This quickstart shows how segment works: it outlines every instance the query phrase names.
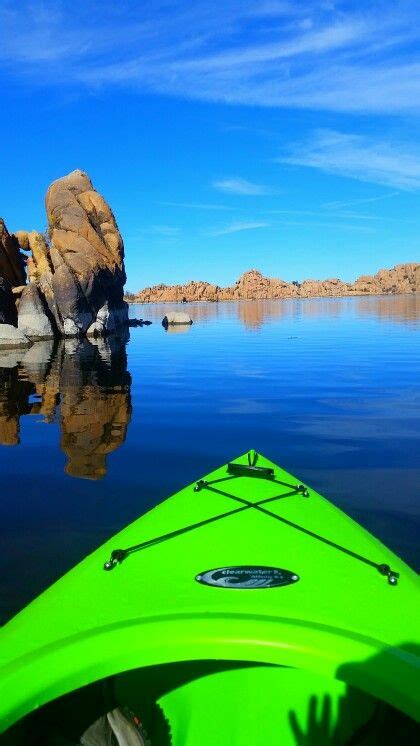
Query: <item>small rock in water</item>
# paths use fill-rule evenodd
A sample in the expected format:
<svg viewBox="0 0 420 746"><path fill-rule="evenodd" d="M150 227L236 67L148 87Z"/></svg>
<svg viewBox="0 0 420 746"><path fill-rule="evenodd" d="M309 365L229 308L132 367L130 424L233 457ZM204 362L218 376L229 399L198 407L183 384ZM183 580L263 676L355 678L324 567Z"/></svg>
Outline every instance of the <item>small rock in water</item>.
<svg viewBox="0 0 420 746"><path fill-rule="evenodd" d="M129 319L128 324L129 327L134 327L147 325L147 326L152 324L152 322L148 320L139 319L131 318L133 319Z"/></svg>
<svg viewBox="0 0 420 746"><path fill-rule="evenodd" d="M188 313L184 312L177 312L168 312L165 316L162 321L162 325L166 328L171 325L190 325L193 323L191 318Z"/></svg>

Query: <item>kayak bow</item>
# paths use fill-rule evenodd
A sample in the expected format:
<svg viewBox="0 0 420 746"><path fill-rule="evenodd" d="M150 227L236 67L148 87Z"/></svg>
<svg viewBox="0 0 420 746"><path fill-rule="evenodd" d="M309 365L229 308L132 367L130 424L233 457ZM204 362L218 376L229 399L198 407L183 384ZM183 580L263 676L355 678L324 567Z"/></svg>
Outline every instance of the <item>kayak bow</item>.
<svg viewBox="0 0 420 746"><path fill-rule="evenodd" d="M340 718L340 702L352 691L360 700L343 727L348 735L372 718L378 702L414 719L419 717L419 632L418 577L403 561L326 499L265 458L251 452L185 488L135 521L88 557L30 604L3 628L0 649L0 716L3 731L41 706L102 680L115 682L114 693L136 689L140 704L148 687L169 725L173 744L241 743L240 737L264 733L263 744L277 743L280 731L283 743L297 743L297 714L310 710L313 696L331 698L330 715L336 726ZM233 733L227 740L214 740L216 726Z"/></svg>

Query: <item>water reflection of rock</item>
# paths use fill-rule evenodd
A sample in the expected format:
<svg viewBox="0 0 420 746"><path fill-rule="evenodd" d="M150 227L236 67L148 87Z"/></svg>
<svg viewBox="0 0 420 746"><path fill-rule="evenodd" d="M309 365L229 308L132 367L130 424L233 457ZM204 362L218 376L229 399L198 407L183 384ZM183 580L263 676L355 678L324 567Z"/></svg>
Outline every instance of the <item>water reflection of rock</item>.
<svg viewBox="0 0 420 746"><path fill-rule="evenodd" d="M65 472L72 476L97 479L106 474L106 457L124 442L131 415L131 400L130 395L131 377L127 370L125 343L116 336L93 341L83 340L65 340L57 344L49 341L36 343L27 352L19 350L12 353L0 355L0 443L4 445L15 445L19 444L20 416L28 414L42 415L44 422L58 422L61 430L61 446L68 459Z"/></svg>
<svg viewBox="0 0 420 746"><path fill-rule="evenodd" d="M413 294L348 298L315 298L287 300L271 300L241 301L236 304L238 317L248 328L258 329L270 320L282 318L320 318L325 317L338 318L347 314L353 309L356 315L360 317L369 316L390 321L406 323L408 324L420 318L420 294Z"/></svg>
<svg viewBox="0 0 420 746"><path fill-rule="evenodd" d="M19 424L20 415L29 413L31 409L29 402L29 396L33 391L33 387L31 383L19 380L18 369L15 365L11 366L7 365L0 367L0 444L5 445L16 445L20 443ZM4 360L5 364L11 362L11 356L8 356L8 360Z"/></svg>
<svg viewBox="0 0 420 746"><path fill-rule="evenodd" d="M359 315L370 315L378 317L386 321L395 321L409 324L416 321L420 318L420 293L407 294L390 297L386 296L359 298L357 300L357 311Z"/></svg>
<svg viewBox="0 0 420 746"><path fill-rule="evenodd" d="M258 330L267 322L271 319L278 318L290 314L290 306L283 302L264 300L258 300L254 301L239 301L237 305L237 311L238 317L249 330Z"/></svg>
<svg viewBox="0 0 420 746"><path fill-rule="evenodd" d="M207 302L197 302L185 304L167 304L159 303L147 305L147 315L158 322L169 310L186 310L192 317L194 324L199 325L209 321L222 320L227 318L238 319L250 330L257 330L274 320L286 319L311 318L315 319L324 317L339 318L352 312L359 317L371 316L381 319L409 324L420 318L420 293L412 293L398 295L358 297L322 297L270 300L250 300ZM145 310L143 305L137 314L144 314Z"/></svg>
<svg viewBox="0 0 420 746"><path fill-rule="evenodd" d="M173 335L177 335L181 334L188 333L191 328L191 324L177 324L175 325L168 325L166 329L165 327L165 332L168 334Z"/></svg>

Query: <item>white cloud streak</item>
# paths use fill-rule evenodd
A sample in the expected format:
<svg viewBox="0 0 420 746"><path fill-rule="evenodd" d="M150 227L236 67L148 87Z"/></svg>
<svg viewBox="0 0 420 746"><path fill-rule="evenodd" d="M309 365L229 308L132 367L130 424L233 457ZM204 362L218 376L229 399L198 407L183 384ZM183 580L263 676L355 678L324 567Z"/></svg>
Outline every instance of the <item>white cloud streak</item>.
<svg viewBox="0 0 420 746"><path fill-rule="evenodd" d="M329 209L324 205L317 210L282 209L269 210L269 214L302 217L304 218L309 217L318 217L322 216L342 218L348 218L358 220L369 221L382 219L378 216L356 213L352 211L330 208Z"/></svg>
<svg viewBox="0 0 420 746"><path fill-rule="evenodd" d="M0 8L0 61L8 75L22 76L40 85L58 86L83 84L88 88L124 86L141 91L221 103L309 109L354 113L397 114L420 111L420 64L416 53L420 24L420 4L412 0L400 0L397 6L384 0L364 5L346 0L337 4L312 0L300 3L251 0L244 2L226 0L215 9L213 0L192 3L187 0L145 0L141 3L105 4L92 0L71 6L59 1L52 6L39 0L3 1Z"/></svg>
<svg viewBox="0 0 420 746"><path fill-rule="evenodd" d="M234 208L229 206L213 204L203 203L177 202L169 201L160 201L158 204L165 206L178 208L190 210L229 211L233 210Z"/></svg>
<svg viewBox="0 0 420 746"><path fill-rule="evenodd" d="M248 196L256 196L268 194L269 190L266 186L254 183L243 178L237 177L228 177L223 179L214 181L212 185L217 190L230 194Z"/></svg>
<svg viewBox="0 0 420 746"><path fill-rule="evenodd" d="M383 195L379 195L367 198L362 198L354 200L336 201L328 202L323 204L322 207L328 210L335 210L349 207L350 206L374 203L380 201L388 199L399 195L399 191L393 191L387 193Z"/></svg>
<svg viewBox="0 0 420 746"><path fill-rule="evenodd" d="M234 222L222 228L213 231L209 234L215 237L220 236L227 235L239 232L252 230L265 228L269 227L269 223L260 221L261 222L241 222L237 221L239 222Z"/></svg>
<svg viewBox="0 0 420 746"><path fill-rule="evenodd" d="M416 190L420 188L420 152L408 150L406 145L374 140L365 136L344 133L332 130L317 130L309 140L293 145L288 154L276 159L281 163L306 167L320 170L332 174L404 190Z"/></svg>

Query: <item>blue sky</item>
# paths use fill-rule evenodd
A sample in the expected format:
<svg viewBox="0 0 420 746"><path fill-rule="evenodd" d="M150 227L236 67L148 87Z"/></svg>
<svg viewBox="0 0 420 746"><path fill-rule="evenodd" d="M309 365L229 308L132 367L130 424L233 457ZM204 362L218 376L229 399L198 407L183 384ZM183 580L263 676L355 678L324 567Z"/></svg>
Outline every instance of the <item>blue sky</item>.
<svg viewBox="0 0 420 746"><path fill-rule="evenodd" d="M0 145L1 151L0 214L10 229L45 229L44 194L49 182L75 168L86 170L112 207L125 240L129 290L160 282L173 283L197 278L228 285L250 267L287 280L338 276L347 279L398 263L419 260L420 116L420 2L352 2L265 0L173 0L54 2L0 0Z"/></svg>

